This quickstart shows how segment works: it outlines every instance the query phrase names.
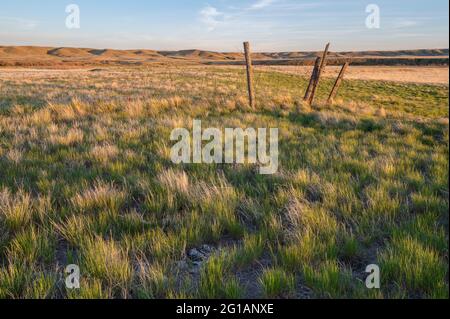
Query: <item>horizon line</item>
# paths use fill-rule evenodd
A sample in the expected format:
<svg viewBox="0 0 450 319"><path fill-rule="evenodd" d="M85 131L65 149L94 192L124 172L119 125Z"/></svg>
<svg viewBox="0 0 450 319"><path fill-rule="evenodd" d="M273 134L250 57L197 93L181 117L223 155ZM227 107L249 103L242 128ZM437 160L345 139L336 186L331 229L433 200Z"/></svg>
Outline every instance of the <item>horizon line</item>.
<svg viewBox="0 0 450 319"><path fill-rule="evenodd" d="M180 49L152 49L143 47L133 48L126 48L102 47L70 46L46 45L42 44L36 45L22 44L18 45L14 44L13 45L0 43L0 47L24 47L47 48L62 48L85 49L108 50L127 51L142 50L146 50L158 52L169 52L192 51L203 51L221 53L236 53L242 51L215 50L198 48ZM330 50L330 52L340 53L351 52L362 52L366 51L371 52L380 52L403 51L409 51L432 50L450 50L450 47L431 47L427 48L421 47L422 48L408 49L364 49L342 50L338 50L336 51ZM324 50L319 49L317 50L277 50L252 51L255 53L269 53L292 52L320 52Z"/></svg>

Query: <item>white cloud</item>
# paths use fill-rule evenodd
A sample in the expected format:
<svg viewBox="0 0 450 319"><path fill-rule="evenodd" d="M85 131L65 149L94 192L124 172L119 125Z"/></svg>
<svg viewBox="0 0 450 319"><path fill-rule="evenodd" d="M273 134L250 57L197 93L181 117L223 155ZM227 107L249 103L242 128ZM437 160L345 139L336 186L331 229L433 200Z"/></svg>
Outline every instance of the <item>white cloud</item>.
<svg viewBox="0 0 450 319"><path fill-rule="evenodd" d="M203 8L200 12L201 19L202 21L207 27L209 31L213 31L220 23L221 22L219 18L223 17L224 13L220 12L214 7L208 5L207 7Z"/></svg>
<svg viewBox="0 0 450 319"><path fill-rule="evenodd" d="M233 7L227 7L233 11L226 13L220 11L216 8L210 5L208 5L201 10L200 13L201 20L207 27L208 31L212 31L216 29L219 25L224 24L228 21L235 20L240 16L244 15L248 12L254 10L259 10L268 7L274 3L279 0L259 0L254 3L248 7L243 8Z"/></svg>
<svg viewBox="0 0 450 319"><path fill-rule="evenodd" d="M38 22L31 20L21 18L17 17L4 17L0 16L0 26L4 25L2 26L5 28L16 28L20 30L31 30L35 29L38 25Z"/></svg>
<svg viewBox="0 0 450 319"><path fill-rule="evenodd" d="M419 23L416 21L409 19L401 18L394 20L394 24L393 27L397 29L405 28L409 28L413 27L418 26Z"/></svg>
<svg viewBox="0 0 450 319"><path fill-rule="evenodd" d="M275 2L277 0L259 0L252 5L251 4L251 9L262 9L269 6Z"/></svg>

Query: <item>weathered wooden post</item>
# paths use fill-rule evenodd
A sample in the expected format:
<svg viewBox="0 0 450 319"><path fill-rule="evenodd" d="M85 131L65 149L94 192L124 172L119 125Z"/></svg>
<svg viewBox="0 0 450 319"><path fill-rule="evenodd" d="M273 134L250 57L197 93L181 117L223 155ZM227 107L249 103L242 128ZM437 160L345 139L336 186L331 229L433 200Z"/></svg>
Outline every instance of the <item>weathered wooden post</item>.
<svg viewBox="0 0 450 319"><path fill-rule="evenodd" d="M331 92L328 99L327 103L332 103L342 82L344 78L345 73L350 63L348 62L346 62L342 67L342 68L338 76Z"/></svg>
<svg viewBox="0 0 450 319"><path fill-rule="evenodd" d="M249 99L249 103L250 107L254 109L255 107L255 97L253 83L253 70L252 63L250 46L249 42L244 42L244 47L246 63L247 75L248 91Z"/></svg>
<svg viewBox="0 0 450 319"><path fill-rule="evenodd" d="M315 61L315 63L311 76L306 92L304 97L304 101L308 101L312 90L313 85L315 81L320 64L321 60L320 56L319 58L318 56Z"/></svg>
<svg viewBox="0 0 450 319"><path fill-rule="evenodd" d="M313 84L313 87L312 87L310 96L308 102L311 105L313 103L316 91L317 91L318 85L320 81L320 78L326 66L326 62L329 49L330 45L330 43L328 43L325 48L325 52L324 50L323 55L317 74L317 75Z"/></svg>

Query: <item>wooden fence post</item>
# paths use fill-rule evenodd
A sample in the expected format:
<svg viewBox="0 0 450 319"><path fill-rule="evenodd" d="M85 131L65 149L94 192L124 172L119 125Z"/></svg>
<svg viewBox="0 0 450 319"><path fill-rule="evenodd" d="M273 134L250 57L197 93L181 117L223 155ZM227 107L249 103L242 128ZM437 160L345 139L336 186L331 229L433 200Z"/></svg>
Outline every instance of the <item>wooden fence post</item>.
<svg viewBox="0 0 450 319"><path fill-rule="evenodd" d="M321 59L320 57L317 57L315 61L315 63L311 76L306 92L304 97L304 101L308 101L310 96L313 85L314 82L317 75L318 70L320 65Z"/></svg>
<svg viewBox="0 0 450 319"><path fill-rule="evenodd" d="M247 73L248 92L249 98L249 104L252 109L256 108L255 107L255 97L253 83L253 70L252 63L250 46L249 42L244 42L244 47L246 63Z"/></svg>
<svg viewBox="0 0 450 319"><path fill-rule="evenodd" d="M345 73L350 63L348 62L346 62L342 67L342 68L338 76L331 92L328 99L327 103L332 103L342 82L344 78Z"/></svg>
<svg viewBox="0 0 450 319"><path fill-rule="evenodd" d="M308 102L311 105L313 103L316 91L317 91L318 85L320 81L320 78L326 66L326 62L329 49L330 45L330 43L328 43L325 48L325 51L323 52L323 56L321 60L320 66L318 70L317 75L313 84L313 87L312 87L310 96Z"/></svg>

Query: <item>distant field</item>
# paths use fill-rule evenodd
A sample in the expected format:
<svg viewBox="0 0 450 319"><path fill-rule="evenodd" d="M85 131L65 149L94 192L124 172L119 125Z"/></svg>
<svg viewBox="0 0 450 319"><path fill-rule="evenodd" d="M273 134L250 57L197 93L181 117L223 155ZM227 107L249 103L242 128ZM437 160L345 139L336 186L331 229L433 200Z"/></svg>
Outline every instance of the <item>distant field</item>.
<svg viewBox="0 0 450 319"><path fill-rule="evenodd" d="M423 84L444 85L449 85L449 67L428 67L394 66L351 66L346 73L345 78L351 80L370 80L394 82ZM48 69L42 68L38 69L26 68L17 68L5 67L0 69L4 74L8 73L12 77L24 75L37 74L43 75L64 72L87 72L92 69L85 66L82 68L73 68L60 70L56 69ZM312 70L312 66L255 66L258 71L280 72L305 77L310 77ZM336 78L340 70L341 66L328 66L323 75L327 78ZM242 69L242 66L223 66L223 68L229 68Z"/></svg>
<svg viewBox="0 0 450 319"><path fill-rule="evenodd" d="M307 69L256 69L257 109L251 111L247 106L245 70L237 67L182 66L173 64L161 67L55 70L0 69L0 298L387 298L448 298L449 162L449 85L388 82L394 80L445 84L441 69L428 69L424 79L414 79L422 70L404 68L390 69L352 68L333 105L324 103L335 79L327 77L321 82L316 103L309 107L301 101L308 82ZM257 174L258 165L174 165L170 158L170 132L177 127L191 127L193 119L201 119L205 127L278 127L280 132L280 167L277 174L265 176ZM63 267L74 263L81 267L81 290L65 290ZM364 284L368 264L378 264L381 269L381 290L368 290Z"/></svg>
<svg viewBox="0 0 450 319"><path fill-rule="evenodd" d="M367 80L388 81L410 83L432 84L445 85L449 84L449 67L426 67L392 66L351 66L347 71L345 78L352 80ZM310 75L312 67L307 66L258 66L260 70L279 71L291 74L296 74L304 76ZM325 77L332 77L336 78L341 67L335 66L329 66L326 70L324 74Z"/></svg>

